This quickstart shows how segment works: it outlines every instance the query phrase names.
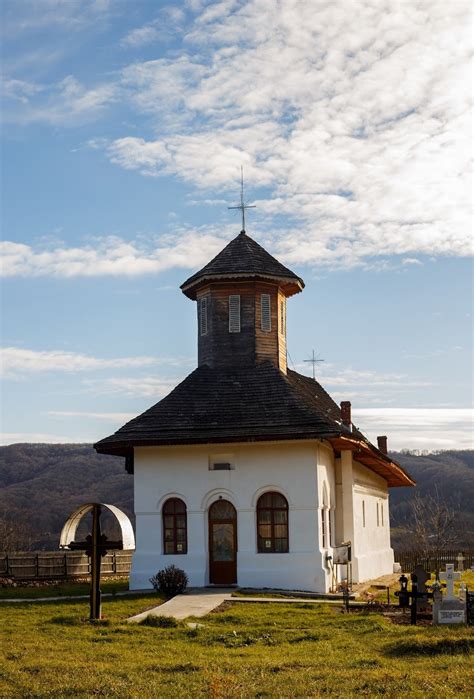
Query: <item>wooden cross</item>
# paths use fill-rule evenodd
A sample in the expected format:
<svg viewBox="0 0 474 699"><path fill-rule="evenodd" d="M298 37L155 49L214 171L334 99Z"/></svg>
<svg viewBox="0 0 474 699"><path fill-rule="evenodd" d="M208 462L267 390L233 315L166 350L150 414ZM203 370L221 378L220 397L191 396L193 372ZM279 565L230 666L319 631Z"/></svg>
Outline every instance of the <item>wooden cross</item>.
<svg viewBox="0 0 474 699"><path fill-rule="evenodd" d="M461 579L461 574L454 571L454 564L446 564L446 571L439 574L439 577L441 580L446 582L446 588L447 592L446 599L448 600L452 600L456 599L454 593L454 581Z"/></svg>
<svg viewBox="0 0 474 699"><path fill-rule="evenodd" d="M123 549L123 541L109 541L105 535L101 533L100 517L101 513L101 508L99 504L94 504L92 510L93 519L92 528L92 533L87 536L85 541L79 542L72 541L68 544L68 548L72 550L83 550L91 558L91 582L90 605L90 620L101 620L101 597L100 582L101 560L107 553L111 549Z"/></svg>

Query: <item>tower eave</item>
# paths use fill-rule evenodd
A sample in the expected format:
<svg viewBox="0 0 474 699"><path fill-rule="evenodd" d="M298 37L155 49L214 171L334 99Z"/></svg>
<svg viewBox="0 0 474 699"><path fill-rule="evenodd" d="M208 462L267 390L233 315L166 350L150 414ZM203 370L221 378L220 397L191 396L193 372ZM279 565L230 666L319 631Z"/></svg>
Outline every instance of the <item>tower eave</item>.
<svg viewBox="0 0 474 699"><path fill-rule="evenodd" d="M198 279L181 285L180 288L185 295L192 300L196 300L198 290L204 286L212 282L227 281L231 280L240 281L268 281L277 283L286 297L292 296L302 291L305 285L301 278L291 278L273 275L241 273L224 273L220 274L203 275Z"/></svg>

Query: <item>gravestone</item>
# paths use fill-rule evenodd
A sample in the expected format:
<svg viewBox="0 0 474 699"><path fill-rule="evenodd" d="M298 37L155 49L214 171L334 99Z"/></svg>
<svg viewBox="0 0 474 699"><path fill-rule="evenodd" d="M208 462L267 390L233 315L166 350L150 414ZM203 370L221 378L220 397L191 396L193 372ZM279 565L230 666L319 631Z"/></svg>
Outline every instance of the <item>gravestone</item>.
<svg viewBox="0 0 474 699"><path fill-rule="evenodd" d="M466 623L466 604L465 600L459 600L454 593L454 581L459 580L461 576L459 572L454 572L454 564L447 564L445 572L440 573L439 578L446 583L446 594L441 597L441 599L435 597L435 602L433 606L433 622L436 624L451 624Z"/></svg>
<svg viewBox="0 0 474 699"><path fill-rule="evenodd" d="M426 587L426 582L431 579L431 574L426 572L422 566L419 565L418 564L414 570L412 575L416 576L418 597L417 598L418 609L421 611L425 611L428 607L428 591Z"/></svg>
<svg viewBox="0 0 474 699"><path fill-rule="evenodd" d="M474 592L466 591L466 608L467 624L473 626L474 626Z"/></svg>
<svg viewBox="0 0 474 699"><path fill-rule="evenodd" d="M457 557L457 570L460 572L464 571L464 562L465 558L462 553L459 553Z"/></svg>

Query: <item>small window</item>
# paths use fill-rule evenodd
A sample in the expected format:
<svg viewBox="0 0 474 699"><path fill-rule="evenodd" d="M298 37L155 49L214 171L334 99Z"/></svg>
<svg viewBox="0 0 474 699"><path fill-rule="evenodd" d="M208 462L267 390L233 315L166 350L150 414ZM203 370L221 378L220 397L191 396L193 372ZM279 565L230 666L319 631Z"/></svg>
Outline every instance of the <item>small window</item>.
<svg viewBox="0 0 474 699"><path fill-rule="evenodd" d="M215 453L209 456L208 467L210 471L216 471L233 470L235 469L234 454L230 453L231 452L225 453Z"/></svg>
<svg viewBox="0 0 474 699"><path fill-rule="evenodd" d="M286 331L285 327L286 323L286 303L284 298L282 298L280 304L280 333L284 335Z"/></svg>
<svg viewBox="0 0 474 699"><path fill-rule="evenodd" d="M207 297L204 297L199 300L199 319L200 335L202 336L207 334L208 330L208 301Z"/></svg>
<svg viewBox="0 0 474 699"><path fill-rule="evenodd" d="M365 502L366 501L362 500L362 526L365 527L366 525L365 506Z"/></svg>
<svg viewBox="0 0 474 699"><path fill-rule="evenodd" d="M261 294L261 327L262 331L267 332L271 331L271 300L270 294Z"/></svg>
<svg viewBox="0 0 474 699"><path fill-rule="evenodd" d="M212 464L211 463L210 470L219 471L223 471L234 470L234 466L229 462L216 462Z"/></svg>
<svg viewBox="0 0 474 699"><path fill-rule="evenodd" d="M178 498L171 498L164 503L162 512L163 518L163 549L165 554L187 554L187 515L185 502Z"/></svg>
<svg viewBox="0 0 474 699"><path fill-rule="evenodd" d="M379 517L379 504L377 501L376 506L376 513L377 527L380 526Z"/></svg>
<svg viewBox="0 0 474 699"><path fill-rule="evenodd" d="M269 492L262 495L259 499L257 505L257 548L259 553L286 553L289 551L288 540L288 504L286 498L281 494L274 492Z"/></svg>
<svg viewBox="0 0 474 699"><path fill-rule="evenodd" d="M381 526L384 527L384 513L383 504L382 502L380 506L381 514Z"/></svg>
<svg viewBox="0 0 474 699"><path fill-rule="evenodd" d="M332 510L328 508L328 540L329 546L332 546L333 539L332 532Z"/></svg>
<svg viewBox="0 0 474 699"><path fill-rule="evenodd" d="M240 319L240 295L229 295L229 332L240 332L241 328Z"/></svg>

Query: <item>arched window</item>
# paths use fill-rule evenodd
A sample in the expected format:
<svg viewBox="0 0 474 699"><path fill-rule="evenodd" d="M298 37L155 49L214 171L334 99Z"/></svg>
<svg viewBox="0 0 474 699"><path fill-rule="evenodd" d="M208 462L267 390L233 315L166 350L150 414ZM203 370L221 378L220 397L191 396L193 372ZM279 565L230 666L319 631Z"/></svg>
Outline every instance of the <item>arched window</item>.
<svg viewBox="0 0 474 699"><path fill-rule="evenodd" d="M170 498L164 503L162 511L163 517L163 549L165 554L187 554L187 522L186 505L180 498Z"/></svg>
<svg viewBox="0 0 474 699"><path fill-rule="evenodd" d="M257 532L258 552L263 553L285 553L289 551L288 540L288 502L284 496L275 492L267 492L260 497L257 503Z"/></svg>

